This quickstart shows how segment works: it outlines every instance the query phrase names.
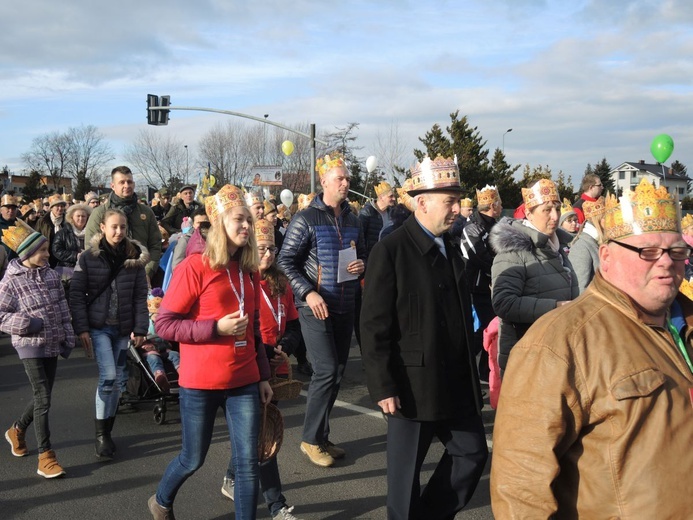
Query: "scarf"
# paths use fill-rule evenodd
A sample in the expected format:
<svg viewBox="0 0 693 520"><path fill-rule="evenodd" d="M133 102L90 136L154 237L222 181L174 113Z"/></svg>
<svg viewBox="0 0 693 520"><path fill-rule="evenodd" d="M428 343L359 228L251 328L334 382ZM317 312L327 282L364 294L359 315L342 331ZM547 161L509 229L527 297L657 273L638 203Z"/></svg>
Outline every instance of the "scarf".
<svg viewBox="0 0 693 520"><path fill-rule="evenodd" d="M111 246L108 242L105 237L102 237L99 243L99 246L103 256L109 264L112 274L122 267L127 258L126 247L126 239L123 240L115 246Z"/></svg>
<svg viewBox="0 0 693 520"><path fill-rule="evenodd" d="M50 219L54 226L54 231L57 233L61 229L64 218L65 217L55 217L52 212L51 214L50 212Z"/></svg>
<svg viewBox="0 0 693 520"><path fill-rule="evenodd" d="M137 207L138 201L136 193L132 193L134 194L129 198L125 199L118 196L112 191L109 197L110 207L121 210L125 215L129 217Z"/></svg>

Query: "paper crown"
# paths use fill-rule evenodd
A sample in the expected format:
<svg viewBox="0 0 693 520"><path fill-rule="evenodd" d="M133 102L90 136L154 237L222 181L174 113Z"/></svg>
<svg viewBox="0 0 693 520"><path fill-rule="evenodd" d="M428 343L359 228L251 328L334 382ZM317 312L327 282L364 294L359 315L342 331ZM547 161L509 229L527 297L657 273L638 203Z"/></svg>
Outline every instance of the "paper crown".
<svg viewBox="0 0 693 520"><path fill-rule="evenodd" d="M682 219L682 230L685 230L690 227L693 226L693 215L691 214L686 214Z"/></svg>
<svg viewBox="0 0 693 520"><path fill-rule="evenodd" d="M13 206L18 207L18 201L17 197L11 195L5 194L0 199L0 206Z"/></svg>
<svg viewBox="0 0 693 520"><path fill-rule="evenodd" d="M473 208L473 203L472 199L465 197L460 200L460 207L463 208Z"/></svg>
<svg viewBox="0 0 693 520"><path fill-rule="evenodd" d="M313 193L308 194L298 194L297 210L300 211L308 207L313 199L314 199L316 195L317 194Z"/></svg>
<svg viewBox="0 0 693 520"><path fill-rule="evenodd" d="M249 207L256 203L264 204L264 198L261 189L253 189L249 191L246 191L244 195L246 204Z"/></svg>
<svg viewBox="0 0 693 520"><path fill-rule="evenodd" d="M51 208L56 205L59 204L66 204L66 202L65 202L60 194L52 194L48 199L49 204Z"/></svg>
<svg viewBox="0 0 693 520"><path fill-rule="evenodd" d="M319 174L321 178L330 170L333 168L340 167L346 168L346 164L343 155L339 152L332 152L322 157L317 159L316 164L316 170Z"/></svg>
<svg viewBox="0 0 693 520"><path fill-rule="evenodd" d="M353 212L358 215L361 209L361 206L358 201L349 201L349 204L352 209Z"/></svg>
<svg viewBox="0 0 693 520"><path fill-rule="evenodd" d="M605 202L605 197L603 196L594 201L584 201L582 208L584 215L585 219L588 220L596 218L600 218L604 213L606 209Z"/></svg>
<svg viewBox="0 0 693 520"><path fill-rule="evenodd" d="M436 190L443 191L461 191L458 168L456 158L445 158L439 156L432 160L427 157L411 169L412 177L412 187L408 194L414 196L423 192Z"/></svg>
<svg viewBox="0 0 693 520"><path fill-rule="evenodd" d="M265 219L261 219L256 221L254 225L255 231L255 235L257 242L264 241L270 242L275 245L274 230L274 226L270 222Z"/></svg>
<svg viewBox="0 0 693 520"><path fill-rule="evenodd" d="M64 193L63 192L62 199L63 201L67 203L71 203L73 202L73 198L72 194Z"/></svg>
<svg viewBox="0 0 693 520"><path fill-rule="evenodd" d="M273 203L268 200L264 200L264 213L265 215L269 215L270 213L277 212L277 209Z"/></svg>
<svg viewBox="0 0 693 520"><path fill-rule="evenodd" d="M561 204L561 214L569 213L570 212L574 212L573 206L567 198L564 198L562 203Z"/></svg>
<svg viewBox="0 0 693 520"><path fill-rule="evenodd" d="M605 200L604 231L606 240L614 240L634 235L662 232L680 232L680 220L677 214L678 204L662 185L657 189L644 177L634 191L628 191L619 199L612 195L607 196Z"/></svg>
<svg viewBox="0 0 693 520"><path fill-rule="evenodd" d="M22 262L30 257L40 248L42 244L47 243L47 239L40 233L31 228L28 224L21 220L17 220L15 225L3 230L2 231L2 242L11 249L16 252Z"/></svg>
<svg viewBox="0 0 693 520"><path fill-rule="evenodd" d="M522 188L522 195L526 210L530 210L537 206L547 202L561 202L555 185L550 179L540 179L530 188Z"/></svg>
<svg viewBox="0 0 693 520"><path fill-rule="evenodd" d="M415 205L413 197L410 196L408 192L411 188L411 178L407 178L404 182L401 188L398 188L397 191L399 198L399 202L412 212L415 211Z"/></svg>
<svg viewBox="0 0 693 520"><path fill-rule="evenodd" d="M477 198L477 202L479 206L488 205L492 205L501 199L500 198L496 186L487 185L480 190L476 190Z"/></svg>
<svg viewBox="0 0 693 520"><path fill-rule="evenodd" d="M20 211L23 217L29 214L30 212L35 211L33 204L26 204L21 207Z"/></svg>
<svg viewBox="0 0 693 520"><path fill-rule="evenodd" d="M679 292L688 298L688 299L693 300L693 285L690 281L685 278L684 278L681 283L679 288Z"/></svg>
<svg viewBox="0 0 693 520"><path fill-rule="evenodd" d="M237 187L229 184L222 187L216 194L205 199L205 209L210 221L214 223L218 216L231 208L241 206L246 208L246 203L242 191Z"/></svg>
<svg viewBox="0 0 693 520"><path fill-rule="evenodd" d="M392 191L392 186L388 183L384 181L382 181L382 182L375 186L374 191L375 189L376 196L380 196L381 195Z"/></svg>

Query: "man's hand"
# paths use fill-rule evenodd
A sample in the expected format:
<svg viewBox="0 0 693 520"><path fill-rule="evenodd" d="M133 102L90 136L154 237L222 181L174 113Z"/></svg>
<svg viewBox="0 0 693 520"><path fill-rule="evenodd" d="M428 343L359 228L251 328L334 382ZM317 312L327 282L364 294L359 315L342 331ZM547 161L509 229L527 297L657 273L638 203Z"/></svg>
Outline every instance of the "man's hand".
<svg viewBox="0 0 693 520"><path fill-rule="evenodd" d="M84 332L79 334L79 337L83 346L85 353L87 359L93 359L94 355L93 351L93 347L91 339L89 332Z"/></svg>
<svg viewBox="0 0 693 520"><path fill-rule="evenodd" d="M358 259L351 262L347 265L347 271L351 274L360 275L365 271L365 265L362 259Z"/></svg>
<svg viewBox="0 0 693 520"><path fill-rule="evenodd" d="M387 415L391 415L395 413L399 409L401 408L400 400L398 396L393 396L395 397L390 397L382 400L377 403L380 407L383 413Z"/></svg>
<svg viewBox="0 0 693 520"><path fill-rule="evenodd" d="M285 364L286 358L282 354L282 347L279 345L273 349L275 353L274 357L269 358L269 363L271 368L276 368L284 364Z"/></svg>
<svg viewBox="0 0 693 520"><path fill-rule="evenodd" d="M259 393L261 402L263 405L268 403L271 401L273 394L270 384L266 381L260 381L259 386Z"/></svg>
<svg viewBox="0 0 693 520"><path fill-rule="evenodd" d="M320 320L325 320L329 315L328 309L327 305L322 297L317 291L312 291L307 295L306 300L307 303L316 318Z"/></svg>
<svg viewBox="0 0 693 520"><path fill-rule="evenodd" d="M141 336L137 335L137 336L133 333L132 332L130 338L133 342L136 348L141 346L144 342L146 338L145 336Z"/></svg>
<svg viewBox="0 0 693 520"><path fill-rule="evenodd" d="M240 310L224 316L217 321L217 333L221 336L237 336L244 335L248 324L249 318L247 314L240 318Z"/></svg>

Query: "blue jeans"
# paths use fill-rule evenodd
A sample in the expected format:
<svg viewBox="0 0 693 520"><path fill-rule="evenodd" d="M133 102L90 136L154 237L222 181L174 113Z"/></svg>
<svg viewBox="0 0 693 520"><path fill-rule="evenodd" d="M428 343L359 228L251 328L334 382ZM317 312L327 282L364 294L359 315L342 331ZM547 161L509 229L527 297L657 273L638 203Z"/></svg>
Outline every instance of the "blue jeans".
<svg viewBox="0 0 693 520"><path fill-rule="evenodd" d="M258 490L258 463L257 442L260 420L260 403L257 383L243 387L227 390L200 390L180 388L180 406L182 437L182 449L180 454L170 462L157 489L156 499L159 504L165 507L172 507L176 495L182 484L202 466L211 442L217 409L223 407L232 445L235 476L234 500L235 504L235 518L239 520L255 519Z"/></svg>
<svg viewBox="0 0 693 520"><path fill-rule="evenodd" d="M117 326L107 325L100 329L89 329L99 373L99 377L96 395L96 419L100 420L114 417L117 411L120 393L120 389L117 383L121 378L126 362L129 337L120 335Z"/></svg>
<svg viewBox="0 0 693 520"><path fill-rule="evenodd" d="M180 356L178 352L170 350L165 352L155 353L147 353L145 357L148 364L153 374L159 371L165 372L164 359L168 359L177 371L180 364Z"/></svg>
<svg viewBox="0 0 693 520"><path fill-rule="evenodd" d="M309 359L312 365L313 373L308 391L302 440L308 444L321 445L329 440L329 417L337 396L348 358L353 329L354 318L353 314L332 314L325 320L316 319L310 307L303 307L298 310L301 328L306 344Z"/></svg>
<svg viewBox="0 0 693 520"><path fill-rule="evenodd" d="M42 453L51 449L49 423L48 416L51 400L51 394L57 370L57 356L48 358L34 358L22 360L27 375L33 389L33 399L29 401L20 419L16 421L17 428L25 430L33 423L38 446L38 452Z"/></svg>

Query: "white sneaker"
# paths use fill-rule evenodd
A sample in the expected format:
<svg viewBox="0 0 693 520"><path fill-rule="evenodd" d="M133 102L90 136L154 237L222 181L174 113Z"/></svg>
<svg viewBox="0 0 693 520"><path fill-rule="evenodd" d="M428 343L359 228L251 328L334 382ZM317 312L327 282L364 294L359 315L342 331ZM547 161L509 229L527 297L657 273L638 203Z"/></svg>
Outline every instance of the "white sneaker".
<svg viewBox="0 0 693 520"><path fill-rule="evenodd" d="M235 482L233 478L224 477L223 482L221 489L221 493L229 499L234 500L234 492Z"/></svg>
<svg viewBox="0 0 693 520"><path fill-rule="evenodd" d="M292 513L294 506L289 507L285 506L272 518L278 520L301 520Z"/></svg>

